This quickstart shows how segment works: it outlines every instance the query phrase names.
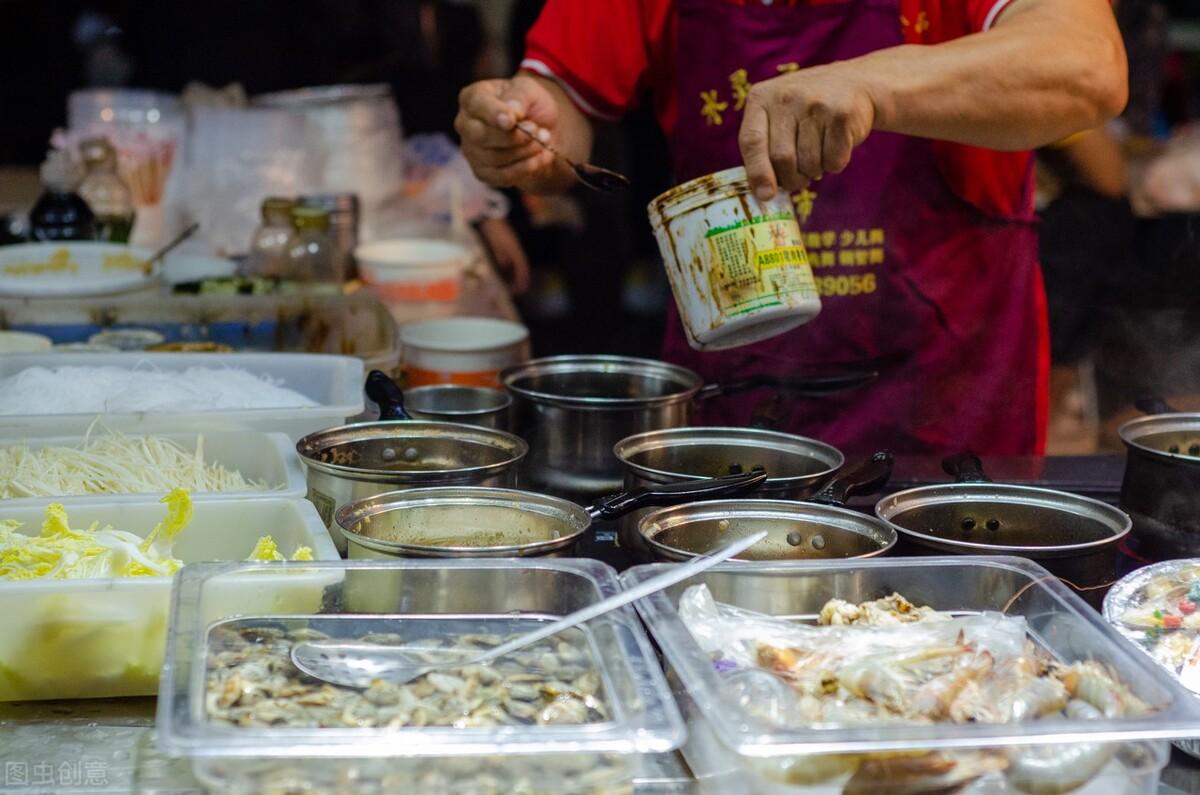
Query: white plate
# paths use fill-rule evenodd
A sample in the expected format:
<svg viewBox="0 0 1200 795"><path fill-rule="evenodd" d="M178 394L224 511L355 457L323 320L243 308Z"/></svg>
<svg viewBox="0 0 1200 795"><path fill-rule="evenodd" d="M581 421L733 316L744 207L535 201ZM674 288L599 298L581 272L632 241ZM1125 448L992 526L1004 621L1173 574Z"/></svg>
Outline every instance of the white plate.
<svg viewBox="0 0 1200 795"><path fill-rule="evenodd" d="M0 295L12 297L80 297L127 292L148 286L157 280L157 272L148 276L139 269L103 267L108 259L118 255L131 255L143 260L154 252L121 244L94 242L45 242L0 247ZM37 273L15 273L9 269L22 264L49 262L51 257L63 249L67 250L77 270L48 271Z"/></svg>

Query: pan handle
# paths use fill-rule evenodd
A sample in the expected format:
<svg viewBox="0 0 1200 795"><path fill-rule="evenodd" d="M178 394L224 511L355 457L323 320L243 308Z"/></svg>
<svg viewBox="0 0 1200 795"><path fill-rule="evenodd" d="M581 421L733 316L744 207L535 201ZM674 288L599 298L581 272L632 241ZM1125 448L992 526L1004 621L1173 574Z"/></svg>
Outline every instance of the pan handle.
<svg viewBox="0 0 1200 795"><path fill-rule="evenodd" d="M1144 414L1151 415L1180 413L1178 409L1173 406L1160 396L1151 394L1145 395L1135 401L1135 407Z"/></svg>
<svg viewBox="0 0 1200 795"><path fill-rule="evenodd" d="M840 373L824 375L806 375L780 376L765 374L758 374L735 380L708 384L702 387L696 395L696 400L704 400L719 396L729 395L761 388L771 388L801 397L822 397L858 388L870 383L879 377L879 372L875 370L851 370Z"/></svg>
<svg viewBox="0 0 1200 795"><path fill-rule="evenodd" d="M988 483L992 480L985 474L981 459L972 452L965 451L942 460L942 467L945 472L955 478L956 483Z"/></svg>
<svg viewBox="0 0 1200 795"><path fill-rule="evenodd" d="M405 410L402 390L391 378L381 371L373 370L368 374L364 389L366 396L380 407L380 420L412 420L411 415Z"/></svg>
<svg viewBox="0 0 1200 795"><path fill-rule="evenodd" d="M854 468L839 474L808 501L813 503L843 507L851 496L877 492L883 488L891 476L895 457L888 451L880 451Z"/></svg>
<svg viewBox="0 0 1200 795"><path fill-rule="evenodd" d="M584 510L594 519L613 520L643 507L662 507L701 501L738 497L754 491L767 480L767 473L760 467L748 473L717 478L691 480L673 484L651 487L643 487L602 498Z"/></svg>

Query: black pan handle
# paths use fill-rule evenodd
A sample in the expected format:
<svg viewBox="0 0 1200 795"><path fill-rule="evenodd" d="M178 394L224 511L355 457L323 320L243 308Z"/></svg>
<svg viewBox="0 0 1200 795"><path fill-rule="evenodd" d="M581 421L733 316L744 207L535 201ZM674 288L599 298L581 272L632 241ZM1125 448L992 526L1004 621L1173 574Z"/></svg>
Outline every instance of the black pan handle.
<svg viewBox="0 0 1200 795"><path fill-rule="evenodd" d="M1151 415L1180 413L1178 409L1173 406L1160 396L1156 395L1145 395L1135 401L1135 407L1144 414Z"/></svg>
<svg viewBox="0 0 1200 795"><path fill-rule="evenodd" d="M673 484L651 487L643 487L602 498L586 509L592 519L613 520L643 507L663 507L707 500L739 497L758 489L767 479L767 473L759 467L749 473L716 478L691 480Z"/></svg>
<svg viewBox="0 0 1200 795"><path fill-rule="evenodd" d="M875 493L883 488L891 477L895 457L888 451L880 451L854 468L841 472L809 501L815 503L842 507L852 496Z"/></svg>
<svg viewBox="0 0 1200 795"><path fill-rule="evenodd" d="M412 418L405 409L402 390L391 378L381 371L373 370L368 374L364 388L367 397L378 405L380 413L380 420L411 420Z"/></svg>
<svg viewBox="0 0 1200 795"><path fill-rule="evenodd" d="M729 395L761 388L771 388L802 397L822 397L858 388L870 383L879 377L879 372L875 370L851 370L840 373L824 375L805 375L781 376L765 374L758 374L739 379L708 384L701 388L697 394L696 400L704 400L718 396Z"/></svg>
<svg viewBox="0 0 1200 795"><path fill-rule="evenodd" d="M992 482L985 473L981 459L972 452L966 451L943 459L942 467L945 472L955 478L956 483L987 483Z"/></svg>

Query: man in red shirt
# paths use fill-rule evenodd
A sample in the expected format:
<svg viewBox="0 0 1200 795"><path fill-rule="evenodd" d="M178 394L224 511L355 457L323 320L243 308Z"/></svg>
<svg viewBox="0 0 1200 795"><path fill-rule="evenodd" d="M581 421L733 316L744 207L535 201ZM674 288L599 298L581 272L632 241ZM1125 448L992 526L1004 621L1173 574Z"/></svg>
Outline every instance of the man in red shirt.
<svg viewBox="0 0 1200 795"><path fill-rule="evenodd" d="M718 380L741 375L809 371L868 362L888 362L874 385L834 400L775 403L770 409L788 430L822 438L853 452L886 446L900 452L940 452L964 448L992 454L1040 453L1044 438L1048 360L1045 303L1036 257L1030 149L1097 125L1122 110L1127 96L1124 50L1106 0L550 0L529 36L526 57L516 78L476 83L462 92L456 126L476 175L491 184L541 192L565 191L573 182L571 171L518 129L518 123L578 161L589 158L593 120L614 119L647 96L670 140L679 182L744 163L752 188L765 198L781 189L791 192L825 307L815 321L779 337L731 351L702 353L689 349L673 306L663 355ZM704 424L748 425L772 398L752 394L705 402Z"/></svg>

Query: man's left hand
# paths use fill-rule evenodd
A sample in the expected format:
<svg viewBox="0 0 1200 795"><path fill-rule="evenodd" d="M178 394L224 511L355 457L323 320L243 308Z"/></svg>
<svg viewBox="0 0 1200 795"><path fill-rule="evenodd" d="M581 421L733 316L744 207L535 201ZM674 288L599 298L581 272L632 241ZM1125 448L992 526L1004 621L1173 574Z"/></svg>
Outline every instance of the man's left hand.
<svg viewBox="0 0 1200 795"><path fill-rule="evenodd" d="M840 173L849 163L853 149L866 139L875 122L876 106L865 81L855 75L855 66L850 62L842 62L788 73L754 85L748 95L738 141L752 189L762 199L772 197L779 188L791 192L803 188L826 173Z"/></svg>

